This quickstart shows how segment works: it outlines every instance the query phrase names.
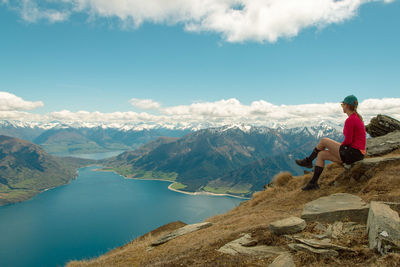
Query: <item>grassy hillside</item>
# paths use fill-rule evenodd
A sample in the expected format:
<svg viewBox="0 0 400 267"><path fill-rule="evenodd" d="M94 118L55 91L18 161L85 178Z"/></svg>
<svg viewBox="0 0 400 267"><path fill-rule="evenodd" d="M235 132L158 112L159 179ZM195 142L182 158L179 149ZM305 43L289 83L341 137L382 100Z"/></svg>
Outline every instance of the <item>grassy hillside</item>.
<svg viewBox="0 0 400 267"><path fill-rule="evenodd" d="M288 241L284 238L272 235L268 229L269 223L290 216L300 216L305 204L317 198L335 193L345 192L357 195L367 202L373 200L395 202L400 202L400 163L390 163L369 169L357 180L350 178L344 179L342 175L344 168L337 164L330 164L324 171L320 180L321 190L305 192L300 189L310 178L311 174L295 177L289 177L287 181L281 181L263 191L255 193L251 200L244 202L227 213L206 219L206 221L214 223L211 227L174 239L149 251L147 249L152 242L172 230L182 226L182 222L172 223L147 234L123 246L95 259L84 261L74 261L69 263L67 267L100 266L268 266L274 258L265 258L261 259L248 256L230 256L216 251L223 245L238 238L242 233L251 233L252 237L256 239L258 244L263 244L279 246L286 248ZM367 248L368 240L365 232L360 232L359 236L337 240L343 245L347 246L351 245L354 250L345 253L341 253L339 257L321 258L302 252L291 252L297 266L399 266L400 258L399 254L390 254L382 256ZM307 227L307 231L314 232L312 224ZM400 149L388 155L400 154Z"/></svg>
<svg viewBox="0 0 400 267"><path fill-rule="evenodd" d="M23 201L28 199L46 189L65 184L76 177L76 169L86 164L95 163L91 160L87 160L70 158L57 158L46 153L43 149L36 145L27 141L21 139L17 139L5 136L0 136L0 205L8 204Z"/></svg>

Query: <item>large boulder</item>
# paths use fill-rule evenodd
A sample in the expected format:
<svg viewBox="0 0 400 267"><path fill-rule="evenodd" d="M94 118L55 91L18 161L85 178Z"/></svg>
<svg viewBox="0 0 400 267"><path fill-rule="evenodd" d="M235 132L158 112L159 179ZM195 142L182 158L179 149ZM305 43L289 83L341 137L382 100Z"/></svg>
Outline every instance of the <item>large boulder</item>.
<svg viewBox="0 0 400 267"><path fill-rule="evenodd" d="M304 220L297 217L289 217L284 219L272 222L269 226L271 230L274 234L280 235L287 234L291 234L295 233L300 232L306 228L306 223Z"/></svg>
<svg viewBox="0 0 400 267"><path fill-rule="evenodd" d="M394 131L399 130L400 130L400 121L397 120L388 116L379 114L375 117L371 119L370 123L366 126L366 130L371 137L373 137L382 136Z"/></svg>
<svg viewBox="0 0 400 267"><path fill-rule="evenodd" d="M377 249L380 253L385 254L389 252L400 252L400 218L398 213L390 208L390 206L383 203L372 201L370 204L370 210L369 210L367 226L368 231L369 247L372 249Z"/></svg>
<svg viewBox="0 0 400 267"><path fill-rule="evenodd" d="M304 208L302 213L301 218L307 221L311 221L330 222L349 220L350 221L357 222L365 224L367 220L369 205L357 196L345 193L338 193L328 196L319 198L306 204Z"/></svg>
<svg viewBox="0 0 400 267"><path fill-rule="evenodd" d="M372 138L368 138L366 142L366 147L367 155L372 156L377 156L387 154L399 148L400 148L400 131L396 131L387 134L383 136Z"/></svg>

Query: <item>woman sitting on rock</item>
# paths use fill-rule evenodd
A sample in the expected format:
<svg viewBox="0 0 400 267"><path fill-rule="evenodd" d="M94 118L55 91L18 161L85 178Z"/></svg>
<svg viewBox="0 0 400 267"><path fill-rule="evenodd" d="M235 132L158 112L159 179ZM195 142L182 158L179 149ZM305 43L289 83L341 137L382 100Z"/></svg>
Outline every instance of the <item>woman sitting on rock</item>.
<svg viewBox="0 0 400 267"><path fill-rule="evenodd" d="M343 131L345 138L341 145L340 143L329 138L322 138L314 149L310 156L300 160L296 159L297 164L303 167L312 168L313 166L312 161L317 158L312 179L301 190L308 190L319 189L319 186L317 182L322 172L325 165L325 160L329 160L333 162L340 163L351 164L364 158L366 143L366 132L362 117L357 111L358 101L354 95L348 95L342 102L343 112L347 114L348 118L346 119Z"/></svg>

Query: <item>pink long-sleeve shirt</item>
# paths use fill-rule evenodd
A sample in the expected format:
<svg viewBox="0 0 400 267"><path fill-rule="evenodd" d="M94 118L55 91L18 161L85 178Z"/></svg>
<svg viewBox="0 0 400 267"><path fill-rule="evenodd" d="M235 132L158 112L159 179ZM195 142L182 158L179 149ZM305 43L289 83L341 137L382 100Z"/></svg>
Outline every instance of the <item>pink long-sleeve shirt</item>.
<svg viewBox="0 0 400 267"><path fill-rule="evenodd" d="M366 132L365 127L363 122L358 116L355 112L346 119L343 131L343 133L345 137L344 142L343 140L342 145L347 145L360 150L363 154L365 154L366 142Z"/></svg>

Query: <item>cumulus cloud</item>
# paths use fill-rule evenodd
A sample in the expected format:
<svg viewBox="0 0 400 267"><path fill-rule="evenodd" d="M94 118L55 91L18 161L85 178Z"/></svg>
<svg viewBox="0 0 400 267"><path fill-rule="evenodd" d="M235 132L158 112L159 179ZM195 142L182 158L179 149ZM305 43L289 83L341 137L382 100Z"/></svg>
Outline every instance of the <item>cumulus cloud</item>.
<svg viewBox="0 0 400 267"><path fill-rule="evenodd" d="M13 120L43 122L59 121L65 123L77 123L89 126L102 124L111 125L118 127L125 124L134 125L144 128L159 127L157 126L172 128L176 127L197 129L211 127L216 127L231 124L241 123L252 125L273 127L280 126L292 127L314 125L324 122L334 125L342 125L347 117L342 110L339 102L295 105L276 105L263 100L254 101L249 104L243 104L236 98L218 100L213 102L198 102L187 105L183 105L161 108L159 104L152 107L159 109L159 114L150 114L146 112L120 112L104 113L97 111L93 112L83 111L74 112L67 110L56 111L45 114L36 114L23 111L42 105L41 102L28 102L8 93L0 92L0 99L0 119L7 120ZM364 117L365 123L369 123L370 119L378 114L385 114L400 120L400 98L385 98L381 99L366 99L359 104L359 112ZM155 102L151 101L145 103L144 108L148 108ZM3 101L6 96L14 101ZM17 103L18 101L26 104Z"/></svg>
<svg viewBox="0 0 400 267"><path fill-rule="evenodd" d="M162 114L166 115L171 119L184 121L193 123L206 121L215 126L233 123L244 123L269 126L280 125L294 126L299 125L316 124L323 121L339 125L343 123L346 117L341 108L340 103L302 104L304 105L275 105L264 100L254 101L248 105L241 104L239 100L233 98L231 99L210 102L194 103L190 105L183 105L161 109ZM366 122L378 114L385 114L400 119L400 98L385 98L383 99L367 99L360 103L359 107L359 111L364 117Z"/></svg>
<svg viewBox="0 0 400 267"><path fill-rule="evenodd" d="M274 42L283 37L294 37L303 29L309 27L323 27L330 24L343 22L355 16L360 6L369 2L379 2L390 3L395 0L303 0L299 1L289 0L162 0L58 0L41 1L37 0L16 0L13 5L10 1L4 1L9 5L19 8L23 18L29 21L35 21L39 19L47 19L52 22L67 20L72 13L86 13L91 19L102 18L117 18L126 26L138 27L145 22L173 25L175 24L184 25L184 30L196 32L215 32L220 34L229 42L257 41L262 42ZM58 3L57 9L53 6Z"/></svg>
<svg viewBox="0 0 400 267"><path fill-rule="evenodd" d="M7 92L1 92L0 90L0 111L15 111L30 110L38 108L43 106L43 104L40 100L36 102L26 101L19 97Z"/></svg>
<svg viewBox="0 0 400 267"><path fill-rule="evenodd" d="M141 99L133 98L128 102L130 102L132 106L142 109L149 110L159 109L161 107L160 103L157 102L150 99Z"/></svg>

